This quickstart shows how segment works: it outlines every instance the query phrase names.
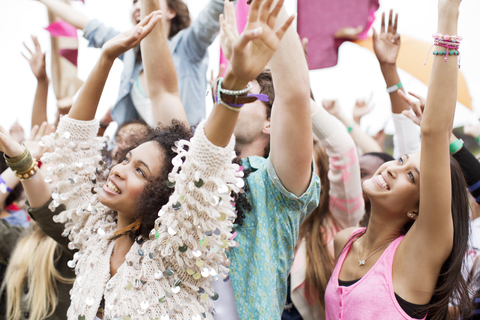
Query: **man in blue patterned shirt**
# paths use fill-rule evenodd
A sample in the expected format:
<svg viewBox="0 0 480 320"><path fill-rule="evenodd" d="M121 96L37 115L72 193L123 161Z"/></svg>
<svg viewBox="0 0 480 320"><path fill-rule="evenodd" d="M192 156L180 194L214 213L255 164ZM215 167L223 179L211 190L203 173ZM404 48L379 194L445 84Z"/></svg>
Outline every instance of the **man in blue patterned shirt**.
<svg viewBox="0 0 480 320"><path fill-rule="evenodd" d="M261 93L269 95L269 103L258 101L242 106L235 130L236 146L242 158L245 170L252 170L246 179L247 198L253 209L245 214L243 225L236 228L237 235L235 240L239 242L240 247L229 250L230 266L230 274L239 319L280 319L287 293L287 279L293 259L294 248L298 237L299 226L306 216L318 205L320 190L319 178L315 175L312 162L313 144L310 111L310 87L308 69L301 44L293 27L290 27L269 64L271 71L266 70L252 82L253 88L250 92L256 94ZM288 17L283 8L276 25L283 23ZM222 307L216 302L217 309ZM227 25L234 22L227 20Z"/></svg>

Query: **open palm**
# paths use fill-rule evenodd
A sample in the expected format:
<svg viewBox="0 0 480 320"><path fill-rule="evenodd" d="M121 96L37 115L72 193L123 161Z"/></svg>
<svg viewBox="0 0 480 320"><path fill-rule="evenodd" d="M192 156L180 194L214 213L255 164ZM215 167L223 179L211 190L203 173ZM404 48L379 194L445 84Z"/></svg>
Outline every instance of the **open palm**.
<svg viewBox="0 0 480 320"><path fill-rule="evenodd" d="M387 30L385 30L385 13L382 14L381 32L378 35L374 29L373 37L373 43L374 51L377 57L378 61L382 64L395 64L399 52L400 46L400 36L397 32L398 14L395 15L395 19L393 23L393 11L391 10L389 14L389 19L388 23Z"/></svg>
<svg viewBox="0 0 480 320"><path fill-rule="evenodd" d="M156 24L161 18L161 11L156 11L151 13L147 16L142 19L135 27L128 31L122 33L113 38L107 42L103 45L102 50L107 56L113 59L117 58L119 56L125 52L139 45L142 39L144 39L152 30Z"/></svg>
<svg viewBox="0 0 480 320"><path fill-rule="evenodd" d="M278 1L274 9L269 12L274 0L254 0L251 6L246 27L240 37L233 46L233 51L231 59L231 72L239 79L249 81L259 75L273 56L278 47L281 40L293 21L294 17L292 15L276 33L274 29L277 17L283 5L283 0Z"/></svg>

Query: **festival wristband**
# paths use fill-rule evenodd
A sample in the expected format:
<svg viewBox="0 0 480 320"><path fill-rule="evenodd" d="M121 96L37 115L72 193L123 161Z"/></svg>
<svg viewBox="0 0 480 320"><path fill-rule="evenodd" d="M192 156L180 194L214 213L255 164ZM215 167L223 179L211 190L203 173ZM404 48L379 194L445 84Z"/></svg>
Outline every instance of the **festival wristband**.
<svg viewBox="0 0 480 320"><path fill-rule="evenodd" d="M391 93L395 92L404 86L402 84L401 82L397 84L390 87L387 87L386 91L389 93Z"/></svg>
<svg viewBox="0 0 480 320"><path fill-rule="evenodd" d="M455 154L457 152L462 148L464 144L463 140L459 139L458 139L454 141L450 144L450 154Z"/></svg>
<svg viewBox="0 0 480 320"><path fill-rule="evenodd" d="M1 175L0 176L0 192L4 194L8 192L9 193L13 191L10 187L9 188L5 181Z"/></svg>

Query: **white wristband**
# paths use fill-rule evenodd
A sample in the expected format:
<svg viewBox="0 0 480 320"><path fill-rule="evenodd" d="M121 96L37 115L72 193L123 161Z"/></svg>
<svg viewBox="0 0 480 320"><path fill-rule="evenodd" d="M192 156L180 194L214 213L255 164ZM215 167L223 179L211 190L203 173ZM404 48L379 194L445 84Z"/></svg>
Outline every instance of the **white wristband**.
<svg viewBox="0 0 480 320"><path fill-rule="evenodd" d="M391 93L395 92L404 86L402 84L401 82L397 84L390 87L387 87L386 91L389 93Z"/></svg>

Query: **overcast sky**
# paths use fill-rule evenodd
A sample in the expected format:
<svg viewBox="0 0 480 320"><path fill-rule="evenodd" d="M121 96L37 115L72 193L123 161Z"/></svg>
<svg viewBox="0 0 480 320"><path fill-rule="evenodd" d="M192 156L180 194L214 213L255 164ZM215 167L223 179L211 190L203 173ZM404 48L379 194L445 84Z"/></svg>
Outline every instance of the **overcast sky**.
<svg viewBox="0 0 480 320"><path fill-rule="evenodd" d="M44 50L49 51L49 33L43 29L48 25L46 9L42 4L32 0L1 0L0 5L0 38L2 42L0 49L0 85L1 109L0 124L8 129L17 119L28 130L36 82L27 62L20 54L24 50L21 42L25 41L31 45L30 34L37 35ZM388 99L375 57L371 53L352 44L346 44L340 50L339 63L336 67L311 72L312 88L317 99L328 98L338 98L345 109L350 110L355 99L359 97L368 97L373 91L375 106L374 111L364 119L361 126L373 133L385 125L388 115ZM462 45L462 72L467 80L474 105L480 116L480 60L477 56L480 51L480 43L477 39L480 28L480 2L475 0L464 0L461 9L459 32L464 38ZM383 0L376 17L380 17L382 11L393 8L400 14L399 33L431 42L431 34L436 31L436 0ZM120 30L125 30L131 27L129 12L132 0L85 0L85 4L74 0L74 6L92 18L97 18L107 24ZM109 107L114 104L118 90L120 75L124 65L117 60L110 74L100 105L97 117L101 117ZM85 79L95 63L99 53L97 49L87 48L87 43L79 31L80 47L78 66L79 78ZM401 73L402 81L421 94L425 94L426 86L413 79L406 73ZM195 17L208 0L188 0L191 13ZM211 68L218 69L218 40L210 47ZM53 121L56 107L53 91L50 85L48 106L49 120ZM460 110L456 120L457 125L476 118L466 110ZM287 9L293 13L296 9L296 0L286 0ZM377 18L374 26L378 28L380 23ZM417 54L426 55L426 51Z"/></svg>

